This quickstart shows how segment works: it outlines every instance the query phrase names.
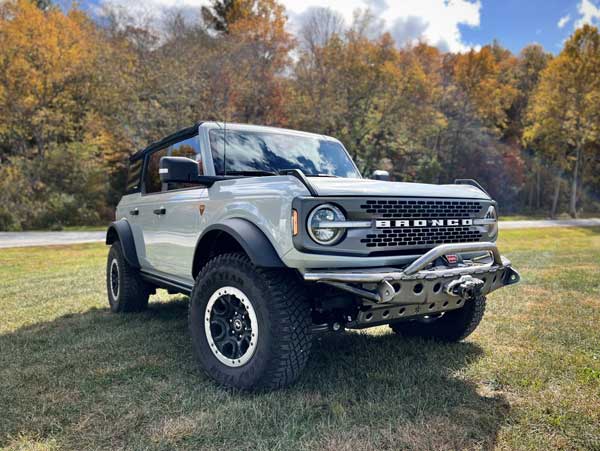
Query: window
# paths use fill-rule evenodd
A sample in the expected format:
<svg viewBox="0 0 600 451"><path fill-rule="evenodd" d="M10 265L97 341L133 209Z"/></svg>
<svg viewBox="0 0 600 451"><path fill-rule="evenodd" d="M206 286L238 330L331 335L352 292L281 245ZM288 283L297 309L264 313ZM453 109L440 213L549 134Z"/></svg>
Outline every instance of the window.
<svg viewBox="0 0 600 451"><path fill-rule="evenodd" d="M147 165L144 177L145 187L145 193L153 193L160 192L162 188L162 185L159 174L159 168L160 160L163 156L167 156L168 148L164 148L154 152L147 156Z"/></svg>
<svg viewBox="0 0 600 451"><path fill-rule="evenodd" d="M139 159L129 164L128 173L127 183L126 188L126 194L132 193L139 192L140 188L141 175L141 171L143 159Z"/></svg>
<svg viewBox="0 0 600 451"><path fill-rule="evenodd" d="M232 174L239 172L253 172L257 171L276 172L286 169L299 169L308 176L317 176L324 175L353 178L361 177L349 156L341 145L334 141L307 136L265 132L235 131L227 131L227 140L224 139L224 130L210 130L210 139L211 151L217 175ZM226 158L226 166L224 169L224 158Z"/></svg>
<svg viewBox="0 0 600 451"><path fill-rule="evenodd" d="M199 174L203 175L203 168L198 137L197 135L174 144L170 146L151 153L147 158L147 166L144 178L145 180L145 193L151 193L198 186L194 184L184 183L170 183L164 187L160 180L159 171L160 159L165 156L171 156L186 157L194 160L198 162L199 170Z"/></svg>
<svg viewBox="0 0 600 451"><path fill-rule="evenodd" d="M198 136L194 136L183 141L177 143L170 147L168 154L170 156L186 157L195 160L198 164L198 174L203 176L203 167L199 144ZM196 187L199 185L187 183L169 183L167 189L170 190L192 187Z"/></svg>

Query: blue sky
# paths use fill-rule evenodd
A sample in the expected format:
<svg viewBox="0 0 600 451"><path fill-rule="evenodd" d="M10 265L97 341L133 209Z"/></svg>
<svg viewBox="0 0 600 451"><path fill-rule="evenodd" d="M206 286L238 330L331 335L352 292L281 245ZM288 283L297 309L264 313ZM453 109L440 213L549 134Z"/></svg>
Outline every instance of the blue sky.
<svg viewBox="0 0 600 451"><path fill-rule="evenodd" d="M537 42L548 51L558 54L564 41L576 27L584 23L600 26L600 0L406 0L279 0L285 6L289 19L289 30L296 33L312 8L327 7L339 13L347 24L352 23L353 13L358 9L368 9L373 12L382 25L376 29L389 31L400 45L423 40L444 50L462 51L490 43L495 39L517 54L526 44ZM155 13L165 9L174 8L196 9L209 3L209 0L146 0L142 2L125 0L83 0L79 3L85 8L92 9L102 4L116 4L130 10L136 14Z"/></svg>
<svg viewBox="0 0 600 451"><path fill-rule="evenodd" d="M484 44L490 42L495 38L499 39L502 44L514 52L518 52L526 45L534 41L542 45L548 51L556 53L562 48L563 42L573 31L576 22L584 17L578 7L583 3L578 0L531 0L523 1L515 0L495 1L483 0L480 12L480 23L478 27L459 26L463 42ZM593 18L593 13L588 22L599 24L598 17ZM600 7L600 2L590 2L593 7ZM588 8L594 10L584 3L583 8ZM563 19L561 28L558 22Z"/></svg>

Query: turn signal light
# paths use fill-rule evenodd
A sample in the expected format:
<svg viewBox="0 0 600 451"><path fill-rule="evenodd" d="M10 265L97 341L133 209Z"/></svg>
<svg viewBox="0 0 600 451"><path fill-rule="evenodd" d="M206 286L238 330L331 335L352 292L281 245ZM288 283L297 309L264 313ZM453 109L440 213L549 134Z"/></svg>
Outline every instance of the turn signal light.
<svg viewBox="0 0 600 451"><path fill-rule="evenodd" d="M293 209L292 210L292 230L293 236L297 236L299 231L298 226L298 214L297 210Z"/></svg>

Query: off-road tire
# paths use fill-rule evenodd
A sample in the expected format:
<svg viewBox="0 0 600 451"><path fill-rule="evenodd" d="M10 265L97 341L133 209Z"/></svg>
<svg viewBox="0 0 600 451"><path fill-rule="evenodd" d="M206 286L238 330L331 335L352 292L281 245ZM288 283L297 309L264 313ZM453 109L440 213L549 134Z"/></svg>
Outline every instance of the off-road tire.
<svg viewBox="0 0 600 451"><path fill-rule="evenodd" d="M147 308L149 298L152 288L150 285L143 281L137 269L128 264L123 255L120 242L117 241L112 244L108 254L106 275L107 287L107 293L111 311L117 313L134 312L138 312ZM118 286L116 290L112 285L113 264L118 266Z"/></svg>
<svg viewBox="0 0 600 451"><path fill-rule="evenodd" d="M260 268L254 266L245 254L237 253L217 255L207 263L198 275L190 298L189 309L189 325L195 352L201 367L207 375L222 385L245 390L273 390L289 385L297 379L308 361L312 345L310 308L298 277L289 270ZM206 310L211 296L220 289L227 286L239 289L245 294L252 305L256 315L259 333L254 352L247 362L237 367L228 366L218 360L210 348L206 332Z"/></svg>
<svg viewBox="0 0 600 451"><path fill-rule="evenodd" d="M431 338L448 342L456 342L465 339L477 328L483 317L486 304L486 299L483 295L474 299L467 300L462 308L447 312L441 317L426 322L418 319L395 323L390 325L393 331L400 335L408 337L414 337Z"/></svg>

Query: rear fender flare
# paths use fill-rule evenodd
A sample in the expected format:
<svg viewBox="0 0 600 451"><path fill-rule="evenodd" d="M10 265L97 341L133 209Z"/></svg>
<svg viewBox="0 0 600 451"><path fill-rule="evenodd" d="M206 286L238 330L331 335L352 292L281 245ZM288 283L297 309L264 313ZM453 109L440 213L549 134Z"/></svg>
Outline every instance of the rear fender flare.
<svg viewBox="0 0 600 451"><path fill-rule="evenodd" d="M133 267L139 269L140 267L132 231L129 222L125 219L121 219L110 224L107 230L105 244L110 245L117 241L119 241L123 255L128 264Z"/></svg>

